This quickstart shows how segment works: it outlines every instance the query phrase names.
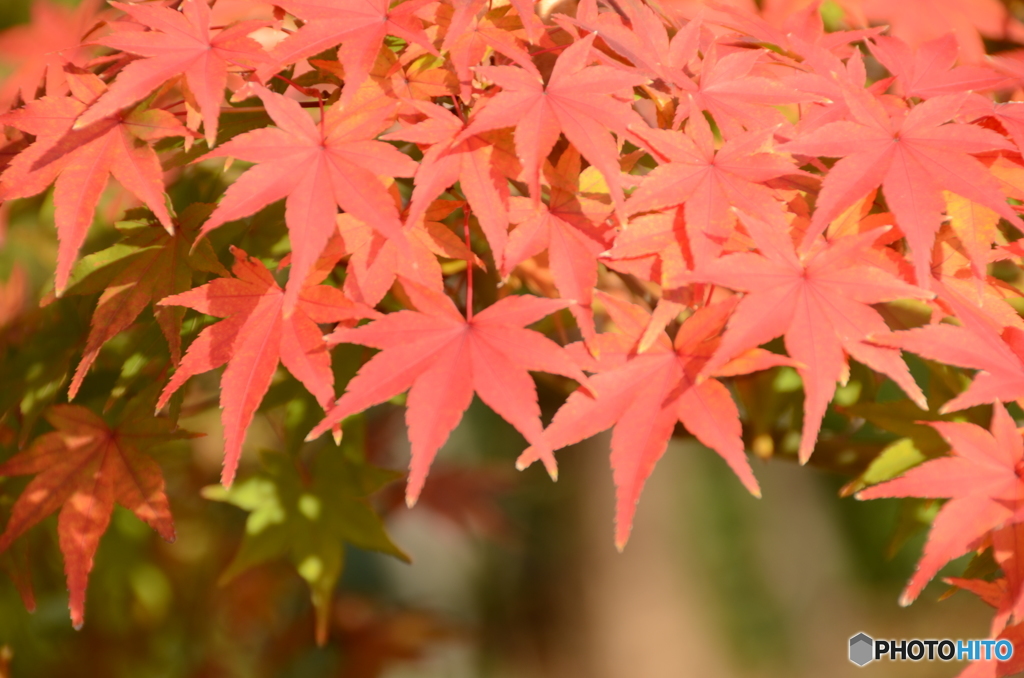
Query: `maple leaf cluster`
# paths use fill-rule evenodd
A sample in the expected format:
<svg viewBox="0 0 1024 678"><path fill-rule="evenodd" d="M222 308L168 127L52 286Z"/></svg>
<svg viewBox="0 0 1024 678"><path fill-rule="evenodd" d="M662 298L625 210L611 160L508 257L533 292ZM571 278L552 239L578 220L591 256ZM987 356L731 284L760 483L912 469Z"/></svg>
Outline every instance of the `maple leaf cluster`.
<svg viewBox="0 0 1024 678"><path fill-rule="evenodd" d="M818 3L765 2L764 11L582 0L571 14L540 15L527 0L255 1L162 0L83 6L59 19L45 49L0 35L0 51L18 64L0 93L5 140L0 201L52 193L58 248L51 301L98 294L88 333L66 352L79 357L71 374L53 374L45 399L4 403L28 449L0 465L0 475L39 474L15 505L0 548L57 508L75 623L82 621L86 577L114 501L125 504L167 538L173 533L161 474L129 432L157 427L170 437L193 376L223 367L218 399L224 431L223 486L232 486L250 424L285 371L309 392L324 414L300 430L308 444L381 403L403 403L411 448L406 502L417 502L432 463L476 395L524 436L521 469L539 460L555 479L558 450L611 428L611 465L617 493L615 544L624 548L643 486L674 434L690 434L724 459L750 493L761 494L746 453L786 456L846 472L860 497L907 496L946 500L903 601L911 602L947 561L966 553L995 553L999 577L950 580L997 606L993 633L1024 639L1024 587L1016 536L1024 523L1024 447L1011 414L1024 399L1024 326L1020 266L1024 181L1024 69L1018 51L985 60L982 38L1019 41L1024 30L998 3L944 2L925 12L918 3L839 2L844 18L825 24ZM113 426L86 406L48 403L87 392L107 345L128 341L146 309L155 315L167 349L147 347L135 372L122 371L107 403L159 383L155 417L138 412ZM97 248L95 215L111 193L145 210ZM342 345L366 347L346 384L335 385ZM798 378L795 405L762 388L785 374ZM548 419L538 401L538 382L563 401ZM328 595L338 572L309 579L315 596ZM976 663L964 675L1003 675L1007 667ZM244 494L210 494L258 512ZM370 547L400 553L385 536L373 535ZM888 439L874 447L859 442L868 429ZM43 411L54 431L34 430ZM911 22L901 8L931 17ZM197 196L201 176L214 187Z"/></svg>

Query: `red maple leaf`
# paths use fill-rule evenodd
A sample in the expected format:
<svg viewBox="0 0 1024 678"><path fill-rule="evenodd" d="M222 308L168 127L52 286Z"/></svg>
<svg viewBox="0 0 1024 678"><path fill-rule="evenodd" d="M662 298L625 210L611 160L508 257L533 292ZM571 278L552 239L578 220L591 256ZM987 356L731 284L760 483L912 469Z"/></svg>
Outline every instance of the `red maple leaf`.
<svg viewBox="0 0 1024 678"><path fill-rule="evenodd" d="M293 311L289 316L284 313L284 293L263 263L232 247L235 260L232 270L234 277L219 278L190 291L163 299L158 305L184 306L225 320L205 328L191 344L173 376L159 397L156 408L161 409L176 391L191 377L227 364L221 379L220 399L225 442L225 456L221 482L228 487L233 481L246 431L271 382L280 361L327 409L334 396L330 356L318 323L333 323L375 316L374 310L350 302L338 288L320 284L336 263L336 256L326 257L310 273L300 291Z"/></svg>
<svg viewBox="0 0 1024 678"><path fill-rule="evenodd" d="M211 29L211 11L206 0L183 0L180 11L152 4L124 4L111 0L112 4L152 31L122 30L97 40L98 44L144 57L127 65L122 69L106 94L98 99L82 116L75 127L87 126L141 100L173 77L183 75L190 91L197 102L203 118L206 140L212 146L216 137L219 117L230 68L249 68L266 60L262 46L246 35L265 25L266 21L246 21L216 32Z"/></svg>
<svg viewBox="0 0 1024 678"><path fill-rule="evenodd" d="M893 37L877 36L867 43L873 56L895 76L903 97L926 99L935 96L957 94L966 91L984 91L1006 86L1011 79L988 66L974 65L963 65L954 67L959 53L956 37L951 32L942 37L926 42L913 51L905 41Z"/></svg>
<svg viewBox="0 0 1024 678"><path fill-rule="evenodd" d="M799 0L766 0L760 13L748 12L742 6L718 4L708 14L708 22L725 26L745 36L741 40L731 43L735 46L756 40L755 44L772 45L771 50L785 57L797 55L814 70L818 70L826 62L841 66L837 60L848 58L857 51L852 45L885 31L885 26L847 30L836 30L832 27L826 32L820 5ZM844 23L852 26L858 24L847 14ZM850 6L846 0L839 0L845 11Z"/></svg>
<svg viewBox="0 0 1024 678"><path fill-rule="evenodd" d="M961 114L966 122L976 122L980 119L988 117L994 118L1006 131L1019 152L1024 152L1024 102L1017 101L997 102L985 96L977 94L971 94L961 110ZM1024 76L1024 61L1021 61L1020 74L1016 77Z"/></svg>
<svg viewBox="0 0 1024 678"><path fill-rule="evenodd" d="M683 119L695 117L701 110L710 113L726 137L737 136L747 130L752 131L766 129L785 122L785 118L774 106L819 100L816 95L798 91L777 77L767 77L757 67L765 64L766 50L743 50L729 53L719 57L719 45L715 44L705 53L696 81L684 76L675 79L680 95L680 104L676 111L673 126L677 128ZM692 41L687 48L695 54L698 48L697 41ZM686 57L679 57L684 63Z"/></svg>
<svg viewBox="0 0 1024 678"><path fill-rule="evenodd" d="M1024 625L1020 621L1024 616L1024 555L1020 546L1024 541L1024 524L1018 522L993 530L991 534L992 555L1004 575L992 581L982 579L944 578L945 582L972 592L997 610L990 627L990 637L1010 639L1014 646L1013 658L1005 662L984 661L973 664L960 674L960 678L971 676L988 678L1018 675L1024 670Z"/></svg>
<svg viewBox="0 0 1024 678"><path fill-rule="evenodd" d="M633 132L649 146L662 164L645 176L640 186L631 196L627 205L627 213L632 214L682 205L692 253L697 264L717 257L722 252L722 245L735 231L735 215L731 208L735 207L747 213L759 215L766 220L782 219L783 211L775 191L764 184L772 179L801 173L789 156L771 150L772 130L747 133L729 139L716 152L713 134L707 121L702 115L690 116L685 134L670 130L632 128Z"/></svg>
<svg viewBox="0 0 1024 678"><path fill-rule="evenodd" d="M529 198L511 197L511 222L518 224L509 237L501 272L503 276L508 276L519 262L547 250L550 271L560 296L572 302L570 308L585 338L590 339L595 333L592 308L592 291L599 281L596 257L610 245L612 228L606 221L611 211L611 205L580 193L580 157L575 148L569 147L563 152L554 168L544 163L549 186L549 199L536 207Z"/></svg>
<svg viewBox="0 0 1024 678"><path fill-rule="evenodd" d="M633 86L642 84L647 78L609 66L589 66L595 35L591 34L567 47L558 57L547 84L532 62L522 62L530 69L511 66L483 66L476 69L479 75L503 88L476 111L469 125L455 141L460 142L486 131L515 126L515 148L524 170L531 196L537 204L540 199L540 172L544 160L557 142L560 132L604 175L617 208L623 208L624 195L620 179L619 153L610 131L623 135L627 133L629 126L643 121L631 107Z"/></svg>
<svg viewBox="0 0 1024 678"><path fill-rule="evenodd" d="M684 70L697 55L702 22L699 17L688 22L670 38L664 21L649 5L641 3L627 3L621 6L622 15L616 12L598 12L597 3L590 1L579 2L575 17L571 19L564 15L554 15L553 20L563 25L570 24L600 36L601 40L619 54L633 63L639 73L649 74L669 83L677 85L689 80Z"/></svg>
<svg viewBox="0 0 1024 678"><path fill-rule="evenodd" d="M524 53L517 42L520 32L519 17L497 7L483 15L475 18L470 13L486 3L475 0L459 0L445 31L441 50L446 52L459 85L460 95L468 103L472 97L474 76L471 69L481 63L491 50L502 54L517 62L522 60ZM435 20L443 27L445 5L439 5L439 15ZM526 30L530 31L539 24L536 15L531 14L533 21L527 22Z"/></svg>
<svg viewBox="0 0 1024 678"><path fill-rule="evenodd" d="M634 513L644 484L666 448L676 422L681 422L697 439L720 454L751 493L760 497L760 490L745 455L738 409L726 387L715 378L697 379L718 345L720 331L739 300L737 296L700 310L683 323L673 343L664 332L658 332L649 349L640 354L642 338L652 317L639 307L600 293L601 300L622 334L599 334L593 341L601 357L593 359L578 343L571 348L586 370L598 373L591 378L597 397L581 389L571 394L544 432L544 442L554 450L574 444L613 426L611 461L617 492L615 544L622 551L630 534ZM791 363L787 358L753 347L713 372L709 376L731 376ZM530 447L519 459L516 466L523 468L539 458L543 448Z"/></svg>
<svg viewBox="0 0 1024 678"><path fill-rule="evenodd" d="M406 497L410 506L416 502L434 457L460 420L476 392L484 403L516 428L535 447L551 473L555 473L554 459L543 440L535 385L527 370L563 375L585 384L588 380L561 347L539 333L523 327L569 305L567 301L517 295L506 297L479 313L462 315L447 295L403 280L403 287L418 310L405 310L390 314L361 328L337 330L329 339L332 344L351 343L383 349L361 368L325 419L312 430L307 439L313 439L344 419L409 389L406 416L412 451Z"/></svg>
<svg viewBox="0 0 1024 678"><path fill-rule="evenodd" d="M403 229L401 247L395 239L385 238L370 226L345 213L338 216L338 230L346 253L351 255L348 261L344 286L345 293L351 300L375 307L390 289L398 276L440 290L443 284L443 272L437 257L472 261L480 268L485 268L483 262L467 248L465 244L442 220L464 205L462 201L437 200L418 222Z"/></svg>
<svg viewBox="0 0 1024 678"><path fill-rule="evenodd" d="M1008 401L1024 398L1024 332L1014 325L1001 328L985 315L950 289L935 282L939 298L953 310L961 326L942 323L936 323L900 332L886 333L871 337L871 341L886 346L897 347L946 364L979 370L970 386L940 408L941 414L999 400Z"/></svg>
<svg viewBox="0 0 1024 678"><path fill-rule="evenodd" d="M952 455L931 460L909 470L900 477L860 491L856 496L860 499L900 497L949 498L935 518L920 562L900 598L902 605L910 604L946 562L977 548L989 532L1011 521L1021 520L1015 515L1024 504L1024 481L1021 476L1024 465L1024 444L1013 420L1001 403L996 402L990 432L974 424L959 422L929 422L952 447Z"/></svg>
<svg viewBox="0 0 1024 678"><path fill-rule="evenodd" d="M731 46L725 47L726 54L720 58L718 54L723 45L701 41L708 33L708 24L728 25L718 16L715 22L705 22L703 11L689 19L670 37L663 20L648 4L628 2L615 12L598 12L597 2L585 1L579 4L575 19L561 19L557 14L555 20L564 25L570 23L598 35L605 44L635 65L638 72L662 81L680 100L672 127L677 127L695 111L703 110L710 113L728 136L742 133L745 129L762 129L783 121L782 115L771 106L810 100L816 98L797 91L758 67L767 65L765 51L758 49L733 50ZM735 12L735 16L744 18L744 28L758 25L745 13ZM717 6L715 12L732 13L726 6Z"/></svg>
<svg viewBox="0 0 1024 678"><path fill-rule="evenodd" d="M339 206L359 220L372 225L384 235L402 241L402 225L395 202L378 176L409 177L416 173L417 163L388 144L373 139L378 133L389 125L394 104L366 88L367 103L358 96L346 105L336 104L327 110L319 126L297 102L261 87L256 90L278 128L261 128L237 136L204 157L233 157L257 164L232 183L217 208L202 228L202 235L223 224L252 214L270 203L286 198L285 220L289 230L292 248L292 273L286 292L286 309L294 305L306 276L336 229L336 217Z"/></svg>
<svg viewBox="0 0 1024 678"><path fill-rule="evenodd" d="M683 213L685 207L681 206L674 210L649 213L631 218L628 226L616 235L614 245L611 249L601 254L599 261L613 270L630 274L661 285L664 290L691 289L697 298L702 298L703 285L689 286L688 274L694 266L690 240Z"/></svg>
<svg viewBox="0 0 1024 678"><path fill-rule="evenodd" d="M804 464L811 456L825 411L834 394L836 382L848 378L847 355L890 377L923 409L928 409L925 399L896 350L881 348L865 342L869 335L889 331L881 315L869 305L901 298L928 298L933 295L906 283L880 268L866 264L860 257L885 231L880 229L826 243L820 240L806 253L798 257L788 232L740 212L740 217L757 246L759 253L745 252L727 255L696 269L692 280L712 283L747 293L731 318L716 355L706 364L703 374L710 374L740 353L784 334L787 353L799 363L805 391L804 417L799 459Z"/></svg>
<svg viewBox="0 0 1024 678"><path fill-rule="evenodd" d="M850 5L857 6L865 19L875 25L888 24L890 34L907 42L914 49L920 48L923 44L952 32L958 41L963 57L968 63L980 63L987 57L982 37L1020 42L1024 36L1024 28L1003 3L996 0L930 0L925 11L917 3L892 2L888 0L853 0Z"/></svg>
<svg viewBox="0 0 1024 678"><path fill-rule="evenodd" d="M438 54L423 29L422 21L415 14L431 0L409 0L392 7L390 0L275 0L274 4L307 22L300 29L274 47L269 62L258 70L257 74L264 82L287 65L339 45L338 57L345 70L347 94L354 92L368 76L386 37L392 35L418 45L433 54Z"/></svg>
<svg viewBox="0 0 1024 678"><path fill-rule="evenodd" d="M971 579L955 577L943 578L943 582L974 593L985 602L998 610L993 620L992 627L996 633L1006 626L1006 621L1012 616L1017 596L1011 592L1011 588L1006 578L999 578L992 581L981 579ZM1004 531L1016 531L1020 529L1020 523L993 532L993 537L997 534Z"/></svg>
<svg viewBox="0 0 1024 678"><path fill-rule="evenodd" d="M73 96L58 98L45 97L0 117L0 122L36 136L36 142L15 158L0 177L0 200L28 197L40 193L55 181L55 218L59 241L56 274L56 289L59 295L66 285L76 256L93 221L95 208L111 176L149 207L168 231L173 231L172 219L165 204L163 172L158 156L149 143L163 138L188 135L188 130L172 115L163 110L138 108L124 115L115 114L97 120L84 128L72 129L76 119L90 102L107 90L102 81L92 73L68 73Z"/></svg>
<svg viewBox="0 0 1024 678"><path fill-rule="evenodd" d="M935 235L939 228L945 206L942 191L947 190L994 210L1012 223L1020 225L1020 219L1008 204L996 180L985 166L971 155L996 150L1013 150L1014 146L999 133L973 125L951 122L966 100L967 94L936 96L908 110L888 110L871 94L858 90L846 90L846 102L853 120L828 123L781 146L780 150L801 155L842 157L826 174L805 241L806 246L844 211L875 188L881 185L887 203L911 248L919 285L929 284L930 256Z"/></svg>
<svg viewBox="0 0 1024 678"><path fill-rule="evenodd" d="M994 635L1002 632L1012 619L1018 623L1024 619L1024 566L1024 551L1019 546L1024 543L1024 523L1014 522L992 532L993 557L1002 571L1004 576L1002 580L1004 595L998 606L997 615L993 618L991 630ZM1018 659L1024 662L1024 657Z"/></svg>
<svg viewBox="0 0 1024 678"><path fill-rule="evenodd" d="M384 136L385 140L401 140L432 145L425 153L416 173L415 184L409 207L408 223L416 223L436 198L457 182L479 222L491 248L496 263L500 268L507 239L509 190L505 172L512 170L499 164L500 152L493 142L478 135L461 139L465 125L458 117L437 104L417 104L416 108L428 117L424 121Z"/></svg>
<svg viewBox="0 0 1024 678"><path fill-rule="evenodd" d="M420 50L407 50L401 56L387 48L379 52L370 74L370 79L379 86L382 94L399 102L399 116L403 118L418 113L414 102L429 102L436 98L455 95L457 83L454 73L444 67L445 63L431 54L422 54ZM341 80L345 79L344 69L340 63L313 59L310 63L337 76Z"/></svg>
<svg viewBox="0 0 1024 678"><path fill-rule="evenodd" d="M44 91L51 96L59 96L68 92L64 69L65 63L84 68L95 48L81 44L82 37L97 20L96 15L100 0L85 0L74 9L46 0L37 0L31 3L31 21L27 24L13 27L0 33L0 61L14 70L4 76L0 89L0 110L6 110L19 96L26 101L34 99L41 83L45 83Z"/></svg>
<svg viewBox="0 0 1024 678"><path fill-rule="evenodd" d="M173 433L169 422L128 407L118 426L112 427L84 406L56 405L47 410L46 418L57 430L38 437L29 448L0 465L0 476L36 474L14 505L10 520L0 539L0 553L31 527L59 508L58 529L59 544L64 557L72 621L77 629L83 624L86 586L100 538L107 529L115 502L127 508L152 527L167 541L174 541L175 533L159 464L140 451L169 439L191 437L186 432Z"/></svg>

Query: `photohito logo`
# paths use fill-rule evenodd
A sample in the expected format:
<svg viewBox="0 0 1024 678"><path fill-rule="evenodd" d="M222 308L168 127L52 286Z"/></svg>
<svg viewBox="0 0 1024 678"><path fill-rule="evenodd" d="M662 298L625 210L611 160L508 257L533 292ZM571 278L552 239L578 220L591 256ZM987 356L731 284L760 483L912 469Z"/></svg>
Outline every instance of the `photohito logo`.
<svg viewBox="0 0 1024 678"><path fill-rule="evenodd" d="M906 661L937 660L943 661L962 660L973 661L994 659L1004 662L1013 656L1014 649L1010 640L958 640L942 639L876 640L862 632L849 638L849 661L862 667L872 661L887 658L892 661Z"/></svg>

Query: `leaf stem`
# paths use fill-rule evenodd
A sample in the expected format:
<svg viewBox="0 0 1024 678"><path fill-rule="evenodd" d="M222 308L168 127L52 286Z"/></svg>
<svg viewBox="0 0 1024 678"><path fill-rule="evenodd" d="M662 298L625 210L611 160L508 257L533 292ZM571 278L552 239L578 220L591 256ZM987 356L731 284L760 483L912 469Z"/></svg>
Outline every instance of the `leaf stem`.
<svg viewBox="0 0 1024 678"><path fill-rule="evenodd" d="M706 307L711 304L712 298L716 288L715 284L711 283L713 284L709 284L707 295L704 305Z"/></svg>
<svg viewBox="0 0 1024 678"><path fill-rule="evenodd" d="M473 261L473 255L471 247L469 209L468 204L463 206L464 218L464 235L467 252L466 283L467 287L466 292L466 314L467 322L471 322L473 318L473 281L472 277Z"/></svg>
<svg viewBox="0 0 1024 678"><path fill-rule="evenodd" d="M325 117L324 106L323 93L317 90L317 103L319 108L320 114L319 126L322 139L325 138Z"/></svg>
<svg viewBox="0 0 1024 678"><path fill-rule="evenodd" d="M530 56L533 57L562 50L569 46L571 43L563 45L557 45L553 47L540 50L539 51L530 53Z"/></svg>
<svg viewBox="0 0 1024 678"><path fill-rule="evenodd" d="M467 118L463 115L463 111L457 95L451 95L451 99L453 103L453 107L458 117L465 123Z"/></svg>
<svg viewBox="0 0 1024 678"><path fill-rule="evenodd" d="M317 90L313 88L308 88L299 84L287 77L280 74L275 74L273 77L283 81L305 96L315 96L320 97L321 93Z"/></svg>
<svg viewBox="0 0 1024 678"><path fill-rule="evenodd" d="M261 106L241 107L236 107L226 106L220 108L220 113L258 113L265 112L266 108ZM311 108L319 106L318 102L296 102L303 108ZM180 112L173 112L172 115L185 115L184 111Z"/></svg>

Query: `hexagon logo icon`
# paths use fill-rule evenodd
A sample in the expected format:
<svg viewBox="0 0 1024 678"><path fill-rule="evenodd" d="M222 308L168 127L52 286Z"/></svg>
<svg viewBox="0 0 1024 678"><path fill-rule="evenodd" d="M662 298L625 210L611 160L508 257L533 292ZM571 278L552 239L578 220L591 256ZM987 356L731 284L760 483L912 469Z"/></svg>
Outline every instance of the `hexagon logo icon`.
<svg viewBox="0 0 1024 678"><path fill-rule="evenodd" d="M856 665L863 667L874 659L873 654L873 639L863 633L859 633L849 639L849 660Z"/></svg>

